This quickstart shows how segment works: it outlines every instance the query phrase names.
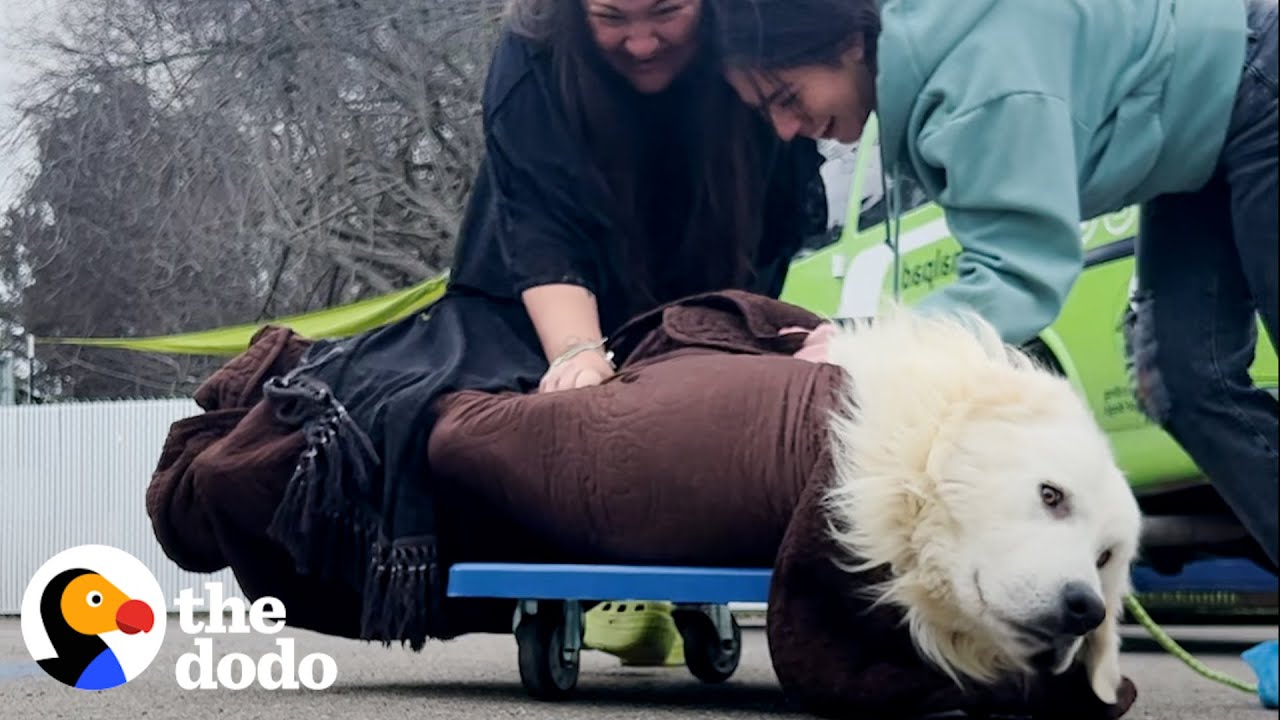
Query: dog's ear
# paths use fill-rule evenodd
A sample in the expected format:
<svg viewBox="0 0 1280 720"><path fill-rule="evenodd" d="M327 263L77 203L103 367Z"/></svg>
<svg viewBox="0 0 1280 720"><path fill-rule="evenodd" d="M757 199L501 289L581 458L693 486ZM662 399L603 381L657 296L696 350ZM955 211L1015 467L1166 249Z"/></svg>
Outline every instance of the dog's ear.
<svg viewBox="0 0 1280 720"><path fill-rule="evenodd" d="M1120 648L1119 615L1123 612L1122 593L1112 592L1107 599L1107 613L1103 623L1085 638L1083 660L1091 687L1096 696L1105 704L1112 705L1117 702L1118 690L1122 681L1120 666Z"/></svg>
<svg viewBox="0 0 1280 720"><path fill-rule="evenodd" d="M1130 493L1123 496L1124 506L1119 501L1113 504L1112 512L1123 512L1130 517L1114 521L1119 526L1128 527L1128 537L1113 546L1112 558L1100 571L1101 591L1106 607L1106 615L1102 623L1086 637L1082 655L1091 688L1099 700L1109 705L1116 705L1123 680L1120 665L1120 622L1126 610L1125 599L1133 592L1131 569L1141 544L1143 517L1135 497ZM1120 479L1116 484L1124 483L1127 487L1127 480ZM1118 471L1117 477L1124 478Z"/></svg>

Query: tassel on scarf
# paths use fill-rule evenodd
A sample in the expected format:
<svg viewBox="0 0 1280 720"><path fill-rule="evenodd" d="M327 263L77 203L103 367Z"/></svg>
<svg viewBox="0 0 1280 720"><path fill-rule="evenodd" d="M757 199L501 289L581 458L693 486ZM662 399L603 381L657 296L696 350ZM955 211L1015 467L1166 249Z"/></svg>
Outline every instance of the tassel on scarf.
<svg viewBox="0 0 1280 720"><path fill-rule="evenodd" d="M434 538L414 538L391 546L380 544L374 549L375 559L369 566L363 594L362 637L380 641L385 645L398 641L408 644L415 651L422 649L428 637L443 637L443 608L435 591L443 588Z"/></svg>
<svg viewBox="0 0 1280 720"><path fill-rule="evenodd" d="M404 538L388 545L384 525L368 506L351 500L355 497L371 504L376 496L370 473L381 464L370 441L324 384L292 374L267 381L263 393L277 405L277 416L283 421L302 425L306 445L267 533L290 552L300 573L339 579L362 593L361 638L368 640L408 643L415 651L423 647L427 637L444 634L442 590L444 586L433 537Z"/></svg>
<svg viewBox="0 0 1280 720"><path fill-rule="evenodd" d="M366 506L352 500L372 498L371 470L381 464L369 440L326 386L313 380L292 375L270 379L264 386L264 395L275 403L277 418L302 427L306 445L267 531L269 536L290 551L298 572L343 581L358 590L365 579L361 569L371 564L373 543L380 535L380 522Z"/></svg>

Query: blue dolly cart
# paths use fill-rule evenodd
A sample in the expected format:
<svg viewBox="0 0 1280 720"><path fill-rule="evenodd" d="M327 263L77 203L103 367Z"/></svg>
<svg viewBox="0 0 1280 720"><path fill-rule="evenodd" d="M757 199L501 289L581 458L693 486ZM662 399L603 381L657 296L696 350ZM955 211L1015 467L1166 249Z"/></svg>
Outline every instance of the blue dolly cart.
<svg viewBox="0 0 1280 720"><path fill-rule="evenodd" d="M771 579L771 569L601 565L461 563L450 568L447 595L457 598L500 598L518 601L512 627L517 641L520 678L526 691L536 699L557 700L569 697L577 686L582 638L584 604L616 598L666 600L675 604L674 618L683 640L687 667L694 676L707 683L723 682L736 671L741 655L741 629L729 611L728 602L766 603ZM1160 576L1140 565L1134 569L1134 586L1138 594L1178 589L1256 591L1276 588L1276 576L1246 561L1212 560L1200 562L1177 576Z"/></svg>
<svg viewBox="0 0 1280 720"><path fill-rule="evenodd" d="M706 683L723 682L736 671L741 655L741 629L726 605L732 602L766 602L772 570L767 569L547 564L461 563L450 567L447 596L458 598L504 598L518 601L512 628L517 641L520 678L526 691L536 699L556 700L568 697L577 686L583 631L584 604L616 598L664 600L676 605L672 615L683 641L687 668L696 677Z"/></svg>

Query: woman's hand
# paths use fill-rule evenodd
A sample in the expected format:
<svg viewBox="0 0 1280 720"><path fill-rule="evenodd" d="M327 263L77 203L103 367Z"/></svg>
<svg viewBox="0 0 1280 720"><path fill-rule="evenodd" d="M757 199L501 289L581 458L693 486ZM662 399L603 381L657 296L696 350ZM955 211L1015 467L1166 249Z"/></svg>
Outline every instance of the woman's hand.
<svg viewBox="0 0 1280 720"><path fill-rule="evenodd" d="M550 392L588 387L600 384L616 372L602 349L590 349L581 351L559 363L554 362L544 375L539 385L539 392Z"/></svg>
<svg viewBox="0 0 1280 720"><path fill-rule="evenodd" d="M530 288L522 293L522 299L536 330L550 367L540 382L539 391L544 392L596 385L608 378L614 371L604 348L596 301L593 295L583 287L566 284L552 284Z"/></svg>

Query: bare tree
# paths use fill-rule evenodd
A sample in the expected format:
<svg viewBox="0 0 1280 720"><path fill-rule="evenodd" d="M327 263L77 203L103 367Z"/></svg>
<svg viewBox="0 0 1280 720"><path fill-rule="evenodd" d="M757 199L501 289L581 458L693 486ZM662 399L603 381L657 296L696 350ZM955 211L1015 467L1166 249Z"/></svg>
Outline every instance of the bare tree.
<svg viewBox="0 0 1280 720"><path fill-rule="evenodd" d="M205 104L241 118L257 152L260 191L267 204L264 225L283 262L316 256L341 281L322 300L330 303L372 290L383 292L444 269L452 256L452 244L480 154L479 90L497 27L498 3L473 0L437 0L433 2L309 0L204 3L175 0L142 0L191 39L181 60L200 57Z"/></svg>
<svg viewBox="0 0 1280 720"><path fill-rule="evenodd" d="M3 238L9 260L4 284L23 288L13 304L21 324L36 334L127 336L178 331L193 326L215 324L252 314L260 280L253 269L262 265L259 246L249 226L224 210L243 204L244 179L251 171L233 160L248 156L247 147L235 148L236 134L207 123L198 126L184 121L182 114L162 115L151 106L145 89L119 72L101 71L95 84L58 97L57 105L43 109L49 114L37 139L40 170L17 207L10 210ZM147 357L76 348L56 348L41 359L52 376L44 380L77 396L169 393L190 380L191 362L160 356Z"/></svg>
<svg viewBox="0 0 1280 720"><path fill-rule="evenodd" d="M22 111L29 135L39 142L39 171L0 226L0 283L13 297L0 297L0 317L43 335L135 335L177 332L301 311L395 289L443 271L451 260L458 224L480 155L479 94L501 11L498 0L218 0L69 0L62 34L42 40L58 59L33 85ZM73 348L42 349L50 389L78 397L188 392L215 361Z"/></svg>

